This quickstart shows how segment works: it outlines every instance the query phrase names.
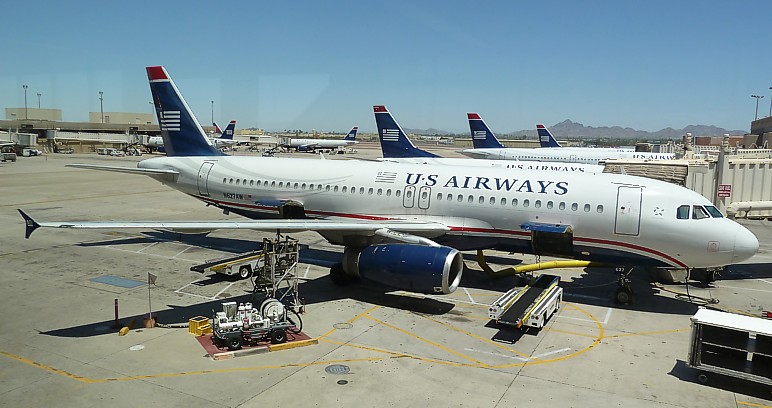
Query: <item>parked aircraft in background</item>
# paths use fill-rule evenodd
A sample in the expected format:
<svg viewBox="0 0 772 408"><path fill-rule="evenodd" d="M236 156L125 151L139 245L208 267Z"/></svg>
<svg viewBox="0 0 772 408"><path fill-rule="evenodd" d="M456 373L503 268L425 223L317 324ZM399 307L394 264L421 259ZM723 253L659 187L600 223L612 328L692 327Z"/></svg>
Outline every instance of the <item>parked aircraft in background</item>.
<svg viewBox="0 0 772 408"><path fill-rule="evenodd" d="M547 128L542 124L536 124L541 148L552 148L556 147L565 149L582 150L590 150L597 153L601 151L616 152L633 152L634 148L606 148L584 147L562 147Z"/></svg>
<svg viewBox="0 0 772 408"><path fill-rule="evenodd" d="M285 144L284 142L284 147L297 150L298 151L305 151L312 152L318 149L333 149L343 147L351 146L359 142L355 140L358 129L358 126L354 126L343 139L338 140L322 139L306 139L298 138L300 139L289 138Z"/></svg>
<svg viewBox="0 0 772 408"><path fill-rule="evenodd" d="M480 159L474 160L466 158L444 158L418 148L414 145L386 107L382 105L375 105L373 109L379 135L379 139L383 155L382 161L405 163L440 165L471 166L482 167L494 167L502 169L518 169L552 171L581 172L602 172L604 166L578 163L546 162L535 162L500 160L490 160Z"/></svg>
<svg viewBox="0 0 772 408"><path fill-rule="evenodd" d="M235 132L236 120L231 120L225 130L221 130L217 124L213 123L215 127L215 131L221 135L219 137L210 139L216 148L223 148L233 146L238 142L233 138Z"/></svg>
<svg viewBox="0 0 772 408"><path fill-rule="evenodd" d="M147 67L147 74L168 156L143 160L134 168L81 164L72 167L147 175L192 197L228 212L233 212L257 220L189 221L71 221L37 222L20 210L25 220L27 238L38 227L67 228L129 228L201 231L220 229L249 229L274 232L315 231L334 244L345 246L343 262L331 268L331 277L339 283L353 276L403 290L425 293L451 293L458 287L464 266L460 250L494 248L515 252L543 254L624 265L642 265L683 268L723 266L750 258L758 250L758 240L749 230L722 215L706 198L688 189L656 180L617 174L514 170L503 173L499 168L448 166L363 161L227 156L209 144L199 124L163 66Z"/></svg>
<svg viewBox="0 0 772 408"><path fill-rule="evenodd" d="M619 149L571 148L507 148L502 145L477 113L468 113L469 122L474 148L462 150L462 153L470 157L478 159L509 160L544 161L596 164L607 159L674 159L676 154L666 153L636 152L632 150Z"/></svg>

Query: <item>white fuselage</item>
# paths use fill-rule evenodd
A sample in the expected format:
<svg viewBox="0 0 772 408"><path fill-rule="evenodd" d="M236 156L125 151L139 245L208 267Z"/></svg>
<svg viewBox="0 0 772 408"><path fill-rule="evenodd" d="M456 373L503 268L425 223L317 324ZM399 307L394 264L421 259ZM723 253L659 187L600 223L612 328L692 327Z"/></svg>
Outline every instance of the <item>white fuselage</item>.
<svg viewBox="0 0 772 408"><path fill-rule="evenodd" d="M609 159L636 159L651 160L674 159L676 154L668 153L661 153L639 152L623 149L595 148L535 148L531 149L521 148L491 148L487 149L466 149L462 151L463 154L476 159L507 160L542 161L597 164L601 161Z"/></svg>
<svg viewBox="0 0 772 408"><path fill-rule="evenodd" d="M208 203L253 218L278 217L278 208L263 203L287 200L302 203L306 216L313 218L374 220L403 219L441 222L450 227L450 232L435 240L460 249L497 248L520 252L531 252L531 234L523 224L534 223L569 225L573 232L573 251L568 257L631 265L647 265L673 267L698 267L721 266L749 258L757 249L758 241L747 229L726 218L676 219L676 209L683 205L711 205L709 201L693 191L660 181L631 176L513 169L505 172L494 167L429 166L418 164L279 158L223 157L167 157L148 159L139 163L139 168L175 170L181 174L172 181L164 181L172 187ZM347 245L349 237L318 231L333 243Z"/></svg>
<svg viewBox="0 0 772 408"><path fill-rule="evenodd" d="M349 140L341 139L337 140L325 139L290 139L288 146L294 148L298 148L307 147L313 149L327 149L350 146L359 143L355 140Z"/></svg>
<svg viewBox="0 0 772 408"><path fill-rule="evenodd" d="M555 162L543 162L504 160L498 160L459 158L429 158L417 157L415 158L379 158L378 161L387 162L432 165L468 166L479 167L489 167L503 169L531 170L540 171L563 172L594 173L598 173L603 171L604 165L577 163Z"/></svg>

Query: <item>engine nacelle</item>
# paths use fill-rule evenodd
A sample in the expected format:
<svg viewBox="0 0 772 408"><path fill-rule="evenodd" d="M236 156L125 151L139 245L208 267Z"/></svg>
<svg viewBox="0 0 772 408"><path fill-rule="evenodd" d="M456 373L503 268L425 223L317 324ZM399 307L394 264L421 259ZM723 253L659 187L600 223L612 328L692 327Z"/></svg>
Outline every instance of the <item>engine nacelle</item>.
<svg viewBox="0 0 772 408"><path fill-rule="evenodd" d="M360 249L348 247L344 251L343 268L347 274L390 287L418 293L431 294L447 294L455 291L460 282L464 266L462 255L458 250L449 247L402 244L385 244L368 246Z"/></svg>

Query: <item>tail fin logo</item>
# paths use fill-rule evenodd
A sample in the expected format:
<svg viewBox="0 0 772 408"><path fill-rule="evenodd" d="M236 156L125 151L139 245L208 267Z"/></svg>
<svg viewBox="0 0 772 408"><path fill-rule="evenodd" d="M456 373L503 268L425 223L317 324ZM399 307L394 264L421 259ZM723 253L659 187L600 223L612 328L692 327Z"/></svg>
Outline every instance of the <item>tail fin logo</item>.
<svg viewBox="0 0 772 408"><path fill-rule="evenodd" d="M161 111L160 113L161 121L160 125L162 130L171 131L180 131L180 111Z"/></svg>
<svg viewBox="0 0 772 408"><path fill-rule="evenodd" d="M473 138L475 139L482 140L486 139L487 135L487 132L483 130L478 130L473 132Z"/></svg>
<svg viewBox="0 0 772 408"><path fill-rule="evenodd" d="M386 141L395 142L399 140L399 130L397 129L383 129L383 140Z"/></svg>

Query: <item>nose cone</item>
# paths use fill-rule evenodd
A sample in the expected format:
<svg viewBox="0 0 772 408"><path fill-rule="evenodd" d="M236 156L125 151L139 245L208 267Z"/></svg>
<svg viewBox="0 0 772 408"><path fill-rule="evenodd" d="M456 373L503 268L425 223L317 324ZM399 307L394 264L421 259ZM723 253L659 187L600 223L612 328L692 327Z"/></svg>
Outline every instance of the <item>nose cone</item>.
<svg viewBox="0 0 772 408"><path fill-rule="evenodd" d="M739 225L735 236L735 242L733 254L733 263L741 262L750 258L755 255L759 248L759 241L753 233L741 225Z"/></svg>

